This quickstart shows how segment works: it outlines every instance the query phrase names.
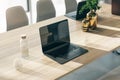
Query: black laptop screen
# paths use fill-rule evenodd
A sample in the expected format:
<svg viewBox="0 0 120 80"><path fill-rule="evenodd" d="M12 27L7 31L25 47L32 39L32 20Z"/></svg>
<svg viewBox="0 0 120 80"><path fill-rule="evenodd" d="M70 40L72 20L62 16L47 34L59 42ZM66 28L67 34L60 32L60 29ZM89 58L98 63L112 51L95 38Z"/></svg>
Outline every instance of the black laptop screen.
<svg viewBox="0 0 120 80"><path fill-rule="evenodd" d="M56 47L70 42L69 31L68 24L68 20L67 19L62 21L61 21L45 26L44 26L39 29L40 33L40 35L42 47L43 52L48 50L51 49L55 48Z"/></svg>
<svg viewBox="0 0 120 80"><path fill-rule="evenodd" d="M79 12L86 3L86 1L82 1L78 3L77 10L76 20L82 19L86 17L86 13L87 13L91 10L87 9L83 10L81 14Z"/></svg>

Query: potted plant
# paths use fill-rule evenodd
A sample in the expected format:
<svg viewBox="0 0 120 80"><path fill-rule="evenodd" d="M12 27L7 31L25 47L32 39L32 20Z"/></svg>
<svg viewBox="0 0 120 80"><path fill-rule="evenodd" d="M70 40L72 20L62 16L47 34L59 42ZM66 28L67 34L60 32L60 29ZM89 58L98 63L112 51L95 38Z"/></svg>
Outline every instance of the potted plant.
<svg viewBox="0 0 120 80"><path fill-rule="evenodd" d="M83 14L81 13L88 9L91 11L92 10L94 10L96 13L96 10L100 9L100 6L98 4L98 0L86 0L86 4L82 6L82 7L79 12L79 14Z"/></svg>
<svg viewBox="0 0 120 80"><path fill-rule="evenodd" d="M88 21L89 19L89 26L90 24L89 28L92 29L96 29L97 25L97 15L96 10L100 9L100 6L98 4L98 0L86 0L86 4L82 6L82 7L79 12L79 14L83 14L81 13L84 12L84 11L89 9L89 11L90 12L86 13L86 19L83 20L83 21L87 19ZM87 31L88 31L88 30L87 29Z"/></svg>

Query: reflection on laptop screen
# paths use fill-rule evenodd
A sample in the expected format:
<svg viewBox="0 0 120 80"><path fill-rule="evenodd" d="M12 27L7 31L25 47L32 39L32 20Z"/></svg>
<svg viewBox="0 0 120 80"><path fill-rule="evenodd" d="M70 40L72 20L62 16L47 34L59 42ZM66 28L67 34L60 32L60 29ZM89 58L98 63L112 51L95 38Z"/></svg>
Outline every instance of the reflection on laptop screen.
<svg viewBox="0 0 120 80"><path fill-rule="evenodd" d="M83 10L81 14L79 12L86 3L86 1L80 1L77 6L77 11L74 11L67 14L65 16L75 20L81 20L86 17L86 13L87 13L91 10L87 9Z"/></svg>
<svg viewBox="0 0 120 80"><path fill-rule="evenodd" d="M69 33L68 25L67 20L62 21L57 23L52 24L54 25L48 25L44 27L40 28L41 41L43 50L43 52L49 49L56 47L56 46L64 44L66 42L70 43L68 42L70 42Z"/></svg>
<svg viewBox="0 0 120 80"><path fill-rule="evenodd" d="M57 62L62 64L68 61L69 61L74 58L83 54L87 52L88 51L84 49L79 47L79 46L74 45L70 43L69 30L68 21L67 19L62 21L61 21L45 26L44 26L39 29L40 33L42 48L44 54L54 60L57 61Z"/></svg>

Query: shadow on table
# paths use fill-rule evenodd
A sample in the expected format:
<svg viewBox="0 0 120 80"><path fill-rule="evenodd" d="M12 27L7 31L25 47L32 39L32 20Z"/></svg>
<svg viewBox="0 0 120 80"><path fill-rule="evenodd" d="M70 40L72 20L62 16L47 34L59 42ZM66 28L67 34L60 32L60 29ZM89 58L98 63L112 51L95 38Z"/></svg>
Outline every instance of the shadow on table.
<svg viewBox="0 0 120 80"><path fill-rule="evenodd" d="M100 35L110 37L120 38L120 31L112 30L98 27L96 30L90 30L89 32L91 33Z"/></svg>
<svg viewBox="0 0 120 80"><path fill-rule="evenodd" d="M103 50L94 48L93 47L81 46L84 48L88 50L89 50L88 53L89 54L85 54L79 57L74 59L73 61L79 63L83 64L87 64L91 62L104 55L109 51L107 51Z"/></svg>
<svg viewBox="0 0 120 80"><path fill-rule="evenodd" d="M8 76L4 77L6 76L2 77L4 76L0 76L0 80L14 80L16 79L8 78L6 77Z"/></svg>
<svg viewBox="0 0 120 80"><path fill-rule="evenodd" d="M37 77L41 75L41 74L38 70L38 72L33 69L31 69L27 67L21 67L23 68L19 69L19 72L29 75L33 76L37 76ZM36 67L36 69L37 69L37 68Z"/></svg>
<svg viewBox="0 0 120 80"><path fill-rule="evenodd" d="M120 18L118 19L119 18L115 18L109 17L99 16L98 19L98 24L105 25L106 26L113 27L120 28Z"/></svg>

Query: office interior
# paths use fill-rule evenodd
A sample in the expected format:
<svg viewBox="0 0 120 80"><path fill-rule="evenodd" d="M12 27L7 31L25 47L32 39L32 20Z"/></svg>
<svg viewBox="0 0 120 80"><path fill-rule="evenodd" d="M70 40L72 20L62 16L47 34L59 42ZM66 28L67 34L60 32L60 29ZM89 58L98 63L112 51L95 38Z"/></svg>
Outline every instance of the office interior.
<svg viewBox="0 0 120 80"><path fill-rule="evenodd" d="M85 32L83 30L82 20L76 20L66 16L66 7L65 0L48 0L52 2L55 10L55 16L47 19L39 20L37 18L37 3L39 0L1 0L0 3L0 74L0 80L120 80L120 6L118 5L120 2L119 0L98 0L101 8L100 9L96 11L98 16L97 23L97 28L94 30L92 30ZM60 60L64 62L63 59L59 58L58 56L52 57L48 55L46 55L47 52L52 51L52 50L46 51L46 54L45 50L49 49L49 47L51 48L51 46L48 47L44 50L43 46L44 47L50 42L54 42L56 38L57 39L61 39L57 37L64 37L67 33L67 38L70 37L70 43L74 43L74 45L76 45L86 50L84 54L78 56L70 59L66 59L65 63L60 62ZM27 16L28 21L25 26L14 28L8 28L7 19L6 13L8 9L17 6L21 6L25 12ZM56 24L59 29L56 31L52 33L52 30L49 28L53 25L53 28ZM50 35L54 35L54 39L53 41L50 37L48 41L47 42L45 38L47 34L47 38L52 36ZM75 0L78 4L83 1L87 1L85 0ZM62 50L58 50L56 54L64 52L63 49ZM40 32L41 27L46 31ZM68 23L62 23L64 24L60 23L63 21L68 21ZM53 49L54 51L58 47L55 45L51 45L56 47ZM60 28L59 23L63 27ZM67 31L69 29L69 37ZM11 19L11 21L15 21L12 18ZM21 49L21 47L23 50L23 55ZM43 36L44 37L43 41L42 43L42 41ZM41 0L42 1L48 1L46 0ZM68 28L63 28L67 26ZM61 32L59 31L61 28ZM58 62L55 60L59 60ZM16 12L18 15L19 13ZM45 6L48 7L48 5ZM20 19L20 17L17 18ZM51 31L51 33L48 32ZM68 56L71 54L67 55Z"/></svg>

